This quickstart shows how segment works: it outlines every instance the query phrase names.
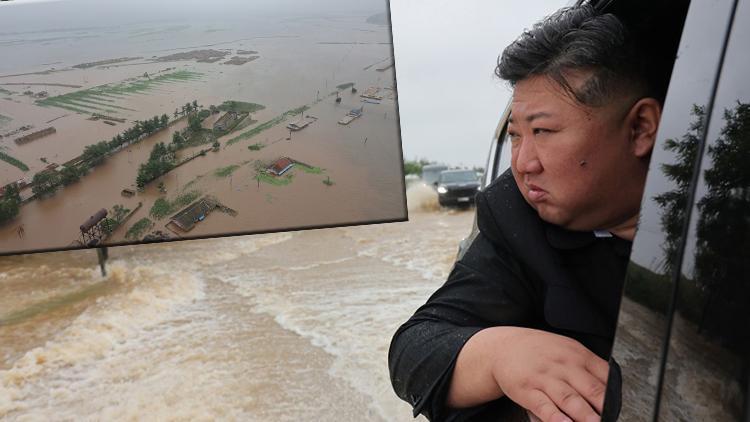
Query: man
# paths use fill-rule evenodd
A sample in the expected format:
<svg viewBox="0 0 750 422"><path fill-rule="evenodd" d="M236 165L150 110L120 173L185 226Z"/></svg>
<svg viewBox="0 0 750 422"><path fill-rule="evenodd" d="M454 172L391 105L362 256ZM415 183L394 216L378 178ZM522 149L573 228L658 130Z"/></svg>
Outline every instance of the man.
<svg viewBox="0 0 750 422"><path fill-rule="evenodd" d="M638 217L640 203L669 75L647 74L647 58L639 56L634 37L615 16L596 12L590 5L564 9L535 26L504 50L495 73L514 87L508 133L512 148L511 168L476 197L479 234L454 268L445 284L396 332L388 355L392 381L398 395L431 420L511 420L526 413L545 422L597 421L602 413L611 350L622 284Z"/></svg>

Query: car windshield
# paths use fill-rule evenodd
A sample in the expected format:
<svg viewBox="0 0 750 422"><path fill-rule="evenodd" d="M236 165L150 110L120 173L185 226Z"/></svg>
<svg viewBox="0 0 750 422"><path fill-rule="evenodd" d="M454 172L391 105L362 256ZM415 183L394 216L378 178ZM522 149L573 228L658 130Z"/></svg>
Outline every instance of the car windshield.
<svg viewBox="0 0 750 422"><path fill-rule="evenodd" d="M440 182L444 183L467 182L477 181L478 178L476 173L473 171L462 171L458 172L448 172L440 174Z"/></svg>

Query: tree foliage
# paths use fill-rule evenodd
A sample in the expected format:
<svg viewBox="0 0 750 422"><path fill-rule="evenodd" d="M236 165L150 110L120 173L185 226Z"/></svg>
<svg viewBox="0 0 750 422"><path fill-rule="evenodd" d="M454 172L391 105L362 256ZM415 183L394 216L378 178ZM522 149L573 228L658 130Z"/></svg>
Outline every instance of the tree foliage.
<svg viewBox="0 0 750 422"><path fill-rule="evenodd" d="M160 142L155 145L150 154L148 161L145 163L140 165L136 181L137 187L142 188L147 184L157 178L173 169L175 165L175 154L169 150L165 144Z"/></svg>
<svg viewBox="0 0 750 422"><path fill-rule="evenodd" d="M18 213L20 209L20 205L21 201L20 192L15 183L7 185L3 196L0 200L0 223L4 223L14 218Z"/></svg>
<svg viewBox="0 0 750 422"><path fill-rule="evenodd" d="M662 224L667 238L664 247L667 257L666 266L668 271L681 273L679 290L684 316L698 324L699 329L722 339L729 346L741 351L750 347L750 337L740 334L750 323L750 316L744 308L750 299L750 286L747 282L750 266L747 254L750 247L750 168L747 164L750 159L750 104L737 102L737 106L723 113L724 124L717 139L706 139L708 160L704 160L703 183L698 186L699 197L691 218L696 221L695 228L694 248L687 247L684 253L694 253L686 258L684 268L676 268L676 259L688 205L688 197L700 139L705 123L705 109L694 105L693 114L695 118L687 133L680 141L668 140L664 148L676 152L676 164L664 165L661 169L677 188L654 198L663 209Z"/></svg>
<svg viewBox="0 0 750 422"><path fill-rule="evenodd" d="M43 195L55 192L58 187L61 183L59 173L52 171L43 171L36 174L35 175L32 180L32 192L36 195Z"/></svg>
<svg viewBox="0 0 750 422"><path fill-rule="evenodd" d="M199 116L195 114L192 114L188 116L188 125L191 131L194 132L198 132L202 129L201 120Z"/></svg>
<svg viewBox="0 0 750 422"><path fill-rule="evenodd" d="M83 174L80 168L74 166L65 166L60 172L60 180L61 184L66 186L71 184L79 180Z"/></svg>
<svg viewBox="0 0 750 422"><path fill-rule="evenodd" d="M687 132L680 140L672 139L666 139L664 146L665 150L673 152L676 157L673 164L662 163L661 170L665 176L675 184L675 189L653 197L654 201L662 208L661 221L666 237L666 241L663 247L665 259L665 271L673 272L680 239L682 234L682 229L685 218L688 194L700 141L705 125L705 108L694 104L692 112L694 118Z"/></svg>
<svg viewBox="0 0 750 422"><path fill-rule="evenodd" d="M426 165L432 164L433 163L425 159L419 159L415 160L408 160L404 161L404 175L410 174L421 175L422 171L422 168Z"/></svg>

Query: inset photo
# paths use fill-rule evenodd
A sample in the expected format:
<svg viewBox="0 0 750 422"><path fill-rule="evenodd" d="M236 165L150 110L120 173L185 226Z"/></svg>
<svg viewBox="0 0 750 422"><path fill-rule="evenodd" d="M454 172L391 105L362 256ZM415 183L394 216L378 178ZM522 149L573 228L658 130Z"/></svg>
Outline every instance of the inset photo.
<svg viewBox="0 0 750 422"><path fill-rule="evenodd" d="M44 1L17 0L0 4L0 193L0 254L21 253L396 221L407 219L392 42L388 4L382 0L309 2L299 0L242 2L226 0L185 4L177 1L127 2L76 0Z"/></svg>

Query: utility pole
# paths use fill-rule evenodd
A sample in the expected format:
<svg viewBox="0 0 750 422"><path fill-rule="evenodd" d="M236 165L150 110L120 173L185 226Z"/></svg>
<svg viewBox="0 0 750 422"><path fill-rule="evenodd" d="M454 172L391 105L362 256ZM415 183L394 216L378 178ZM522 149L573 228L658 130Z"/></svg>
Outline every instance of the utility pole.
<svg viewBox="0 0 750 422"><path fill-rule="evenodd" d="M101 271L103 277L106 276L106 262L108 259L108 252L107 247L99 247L101 248L97 248L97 253L98 261Z"/></svg>

